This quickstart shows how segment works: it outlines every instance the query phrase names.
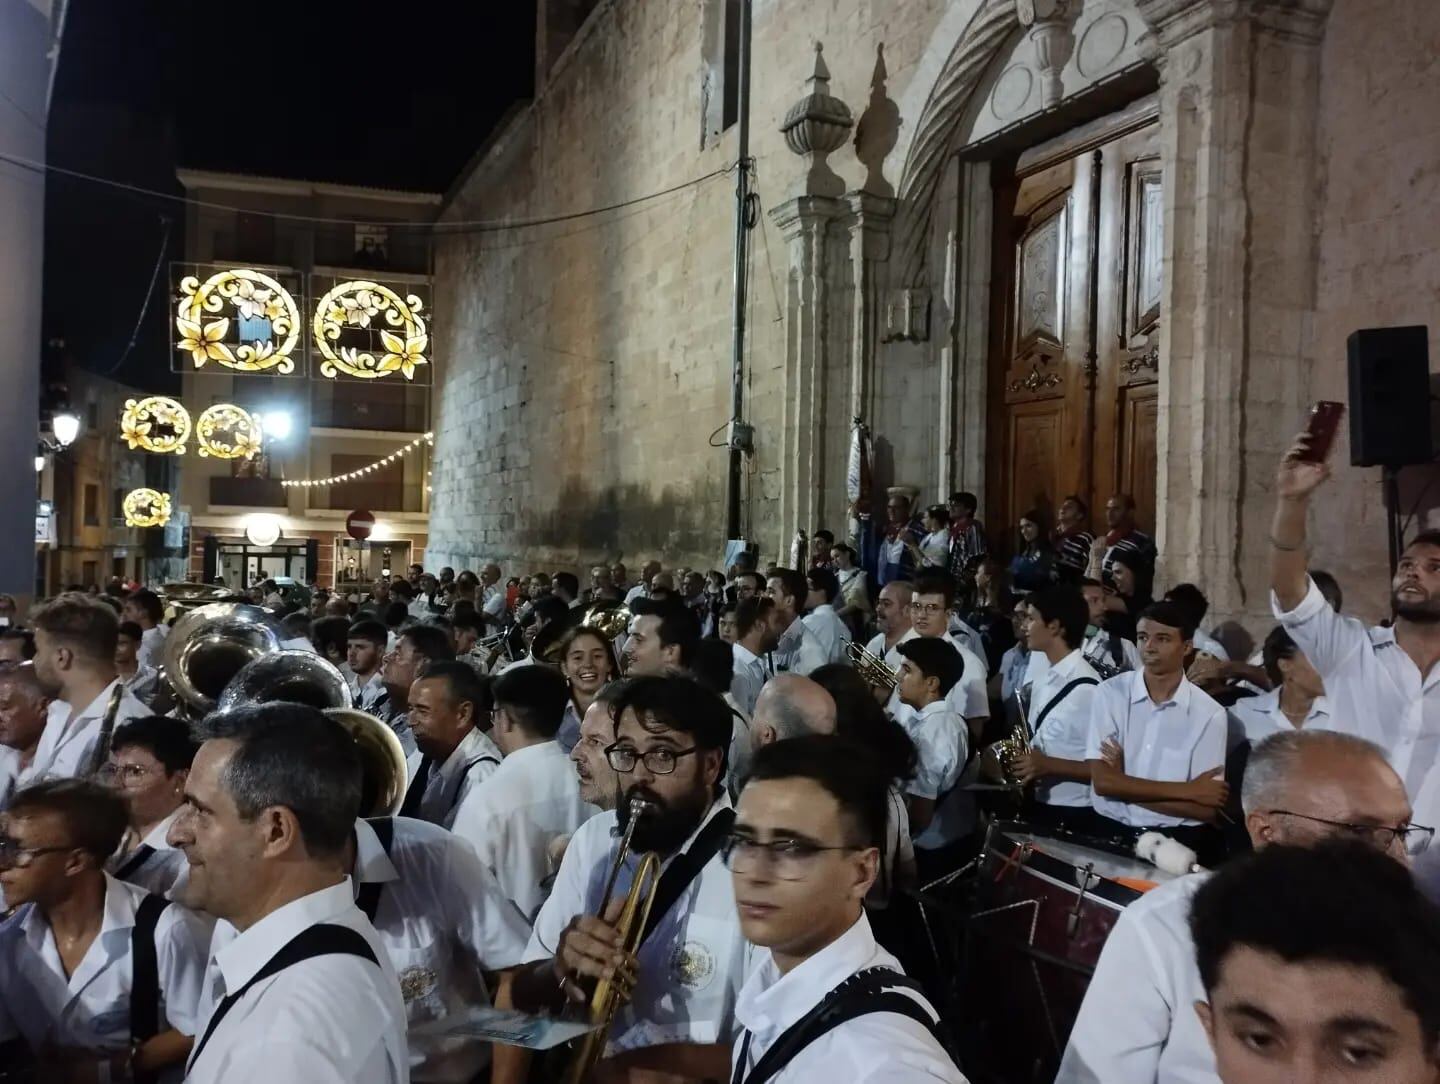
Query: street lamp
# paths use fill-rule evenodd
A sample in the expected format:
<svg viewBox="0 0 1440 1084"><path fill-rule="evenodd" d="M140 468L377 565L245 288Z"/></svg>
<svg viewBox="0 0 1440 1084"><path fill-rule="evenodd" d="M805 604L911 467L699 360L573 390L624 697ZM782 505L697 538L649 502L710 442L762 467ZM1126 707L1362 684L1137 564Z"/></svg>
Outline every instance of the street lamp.
<svg viewBox="0 0 1440 1084"><path fill-rule="evenodd" d="M46 465L47 460L44 454L37 453L34 458L34 463L36 474L42 473Z"/></svg>
<svg viewBox="0 0 1440 1084"><path fill-rule="evenodd" d="M52 417L51 424L52 431L55 441L61 449L67 447L77 438L81 425L81 421L78 415L69 411L62 411L57 413Z"/></svg>

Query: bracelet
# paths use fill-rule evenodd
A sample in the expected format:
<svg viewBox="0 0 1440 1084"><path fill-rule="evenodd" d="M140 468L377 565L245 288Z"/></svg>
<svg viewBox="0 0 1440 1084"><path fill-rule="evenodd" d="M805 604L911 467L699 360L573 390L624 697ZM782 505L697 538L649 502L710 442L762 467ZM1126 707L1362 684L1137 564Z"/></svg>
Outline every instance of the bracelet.
<svg viewBox="0 0 1440 1084"><path fill-rule="evenodd" d="M1269 537L1269 541L1272 547L1277 550L1283 552L1296 552L1305 549L1303 540L1295 544L1289 544L1283 543L1277 539L1272 533Z"/></svg>

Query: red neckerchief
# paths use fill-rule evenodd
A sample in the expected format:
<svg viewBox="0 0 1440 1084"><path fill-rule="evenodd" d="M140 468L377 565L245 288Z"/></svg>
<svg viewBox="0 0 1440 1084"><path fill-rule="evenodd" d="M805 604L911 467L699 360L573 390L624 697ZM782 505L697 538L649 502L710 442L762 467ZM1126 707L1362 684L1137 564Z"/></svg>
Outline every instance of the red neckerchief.
<svg viewBox="0 0 1440 1084"><path fill-rule="evenodd" d="M1131 527L1122 531L1112 530L1108 531L1106 537L1107 547L1116 545L1117 543L1135 533L1135 528Z"/></svg>

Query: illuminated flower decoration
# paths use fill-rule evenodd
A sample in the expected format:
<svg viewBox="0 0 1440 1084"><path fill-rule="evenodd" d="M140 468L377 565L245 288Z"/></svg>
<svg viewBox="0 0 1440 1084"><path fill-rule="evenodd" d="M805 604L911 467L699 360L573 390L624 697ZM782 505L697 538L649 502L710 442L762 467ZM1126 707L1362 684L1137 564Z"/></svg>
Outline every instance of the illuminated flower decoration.
<svg viewBox="0 0 1440 1084"><path fill-rule="evenodd" d="M121 434L131 450L138 448L157 454L184 454L192 426L191 419L185 407L174 399L161 396L152 396L139 400L131 399L126 401L121 420Z"/></svg>
<svg viewBox="0 0 1440 1084"><path fill-rule="evenodd" d="M176 322L181 338L176 348L188 353L196 369L213 360L233 370L256 372L272 370L285 375L294 371L293 354L300 338L301 320L293 298L278 281L253 268L219 271L202 282L192 275L181 280ZM253 333L256 321L268 321L268 338L240 340L239 334ZM229 305L237 319L222 315Z"/></svg>
<svg viewBox="0 0 1440 1084"><path fill-rule="evenodd" d="M235 404L216 404L206 409L200 416L195 425L200 455L224 459L251 458L260 451L263 437L259 418Z"/></svg>
<svg viewBox="0 0 1440 1084"><path fill-rule="evenodd" d="M339 283L319 300L312 328L314 348L322 358L320 372L330 379L342 374L363 379L378 379L395 372L412 381L417 367L427 364L428 330L421 314L424 304L415 294L403 298L383 284L362 280ZM372 328L371 320L382 313L388 328Z"/></svg>
<svg viewBox="0 0 1440 1084"><path fill-rule="evenodd" d="M170 520L172 508L170 495L148 488L139 488L127 493L122 502L122 512L127 526L141 528L162 527Z"/></svg>

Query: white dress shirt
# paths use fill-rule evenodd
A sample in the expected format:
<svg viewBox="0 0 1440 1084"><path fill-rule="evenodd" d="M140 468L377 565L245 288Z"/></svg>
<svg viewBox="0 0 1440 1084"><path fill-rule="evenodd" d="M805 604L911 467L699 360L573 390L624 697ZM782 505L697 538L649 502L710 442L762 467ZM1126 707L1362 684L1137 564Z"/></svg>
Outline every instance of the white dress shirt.
<svg viewBox="0 0 1440 1084"><path fill-rule="evenodd" d="M342 925L362 935L378 964L346 953L313 957L256 983L232 1006L198 1055L192 1049L186 1084L406 1084L410 1079L404 1004L395 970L375 929L355 905L352 883L347 879L283 905L234 938L212 947L195 1046L223 997L244 987L278 952L303 931L318 924Z"/></svg>
<svg viewBox="0 0 1440 1084"><path fill-rule="evenodd" d="M1094 693L1086 759L1101 759L1101 748L1106 739L1113 739L1124 748L1124 773L1132 777L1167 782L1187 782L1225 764L1227 722L1224 708L1182 676L1173 697L1156 705L1145 686L1143 670L1123 673L1102 683ZM1096 793L1092 802L1097 812L1132 827L1158 827L1200 824L1195 820L1160 813L1135 803L1106 798Z"/></svg>
<svg viewBox="0 0 1440 1084"><path fill-rule="evenodd" d="M808 1084L825 1081L865 1084L936 1081L965 1084L965 1079L927 1028L900 1013L872 1012L838 1025L800 1050L783 1069L768 1079L773 1084ZM840 937L782 976L769 950L757 949L757 964L741 989L736 1006L737 1021L751 1035L748 1052L737 1039L731 1064L739 1070L742 1051L748 1055L744 1069L747 1074L785 1031L817 1006L829 992L856 973L880 966L904 974L897 960L877 944L863 910L855 923ZM901 996L914 997L907 989ZM918 998L921 1007L931 1008Z"/></svg>
<svg viewBox="0 0 1440 1084"><path fill-rule="evenodd" d="M1254 745L1275 733L1286 732L1298 729L1280 707L1280 688L1238 700L1228 709L1229 725L1229 745L1232 749L1247 741ZM1325 696L1319 696L1313 701L1301 727L1306 730L1327 730L1334 728L1328 700Z"/></svg>
<svg viewBox="0 0 1440 1084"><path fill-rule="evenodd" d="M989 718L990 711L987 683L987 667L976 655L947 633L942 638L960 653L964 666L964 674L947 695L946 699L952 710L965 719ZM899 701L898 684L886 705L887 713L903 724L911 709ZM886 653L886 663L898 670L905 657L892 647L892 653ZM897 641L897 646L920 636L913 628Z"/></svg>
<svg viewBox="0 0 1440 1084"><path fill-rule="evenodd" d="M114 857L107 863L107 868L114 876L151 892L174 899L183 899L182 893L189 876L188 862L184 852L172 846L168 840L169 829L179 815L179 808L160 822L141 840L133 847Z"/></svg>
<svg viewBox="0 0 1440 1084"><path fill-rule="evenodd" d="M1230 661L1229 652L1218 640L1198 628L1192 636L1192 645L1197 652L1203 652L1220 661Z"/></svg>
<svg viewBox="0 0 1440 1084"><path fill-rule="evenodd" d="M738 925L731 876L716 853L639 947L638 980L632 1000L619 1008L607 1048L612 1053L672 1043L728 1044L732 1038L735 1000L746 973L747 947ZM525 962L541 961L553 957L567 923L580 914L596 914L618 846L616 811L605 811L585 822L570 840L552 893L537 918ZM639 858L632 853L623 867L614 889L617 898L628 892ZM708 810L701 827L720 810L731 808L728 798L721 794ZM697 829L679 850L688 850L701 829ZM662 872L673 860L673 855L662 864Z"/></svg>
<svg viewBox="0 0 1440 1084"><path fill-rule="evenodd" d="M102 925L73 974L67 976L48 922L34 904L26 904L0 928L0 1041L22 1036L33 1050L48 1045L79 1048L102 1053L117 1053L130 1048L131 941L137 909L147 892L106 875ZM201 995L209 927L193 913L173 902L159 916L154 935L160 994L160 1030L174 1029L185 1035L196 1035L198 1001ZM183 1075L179 1065L161 1077L162 1081L179 1081Z"/></svg>
<svg viewBox="0 0 1440 1084"><path fill-rule="evenodd" d="M117 676L91 703L72 715L72 705L62 700L52 701L47 710L47 721L31 765L18 776L18 786L43 778L76 776L85 769L97 742L112 691L118 685L123 685ZM127 721L152 714L148 707L128 693L123 692L113 725L116 730Z"/></svg>
<svg viewBox="0 0 1440 1084"><path fill-rule="evenodd" d="M0 812L5 809L13 792L18 786L18 781L22 772L21 751L7 746L0 746Z"/></svg>
<svg viewBox="0 0 1440 1084"><path fill-rule="evenodd" d="M383 705L388 698L388 692L381 676L381 670L377 669L363 682L352 672L347 673L347 681L354 706L360 710L377 715L377 708Z"/></svg>
<svg viewBox="0 0 1440 1084"><path fill-rule="evenodd" d="M481 609L484 614L498 622L503 622L505 609L506 591L499 583L484 588Z"/></svg>
<svg viewBox="0 0 1440 1084"><path fill-rule="evenodd" d="M849 630L832 605L824 604L816 607L801 619L826 648L829 663L847 663L846 645L852 638Z"/></svg>
<svg viewBox="0 0 1440 1084"><path fill-rule="evenodd" d="M649 592L648 585L643 583L639 583L630 588L626 593L624 599L624 605L629 608L636 600L649 597Z"/></svg>
<svg viewBox="0 0 1440 1084"><path fill-rule="evenodd" d="M919 544L924 566L944 568L948 563L951 539L948 526L924 535Z"/></svg>
<svg viewBox="0 0 1440 1084"><path fill-rule="evenodd" d="M1282 611L1272 593L1275 615L1323 679L1333 712L1332 729L1366 738L1382 748L1405 784L1418 825L1440 825L1440 665L1423 674L1396 641L1394 628L1367 627L1356 619L1336 614L1312 580L1306 597L1289 614Z"/></svg>
<svg viewBox="0 0 1440 1084"><path fill-rule="evenodd" d="M1124 670L1142 670L1142 665L1137 646L1133 641L1118 636L1113 632L1098 627L1088 632L1082 650L1091 665L1102 664L1104 668L1117 665L1111 647L1112 642L1119 641L1121 659L1119 664Z"/></svg>
<svg viewBox="0 0 1440 1084"><path fill-rule="evenodd" d="M974 822L973 796L957 787L968 758L968 728L964 719L954 712L946 699L930 703L918 711L911 711L902 724L916 746L918 759L915 777L908 783L908 793L920 798L934 800L938 802L929 825L913 840L915 848L935 849L957 841L972 830Z"/></svg>
<svg viewBox="0 0 1440 1084"><path fill-rule="evenodd" d="M1071 1034L1055 1084L1220 1084L1212 1050L1193 1004L1206 999L1189 926L1191 900L1210 874L1199 873L1164 882L1124 909L1106 941Z"/></svg>
<svg viewBox="0 0 1440 1084"><path fill-rule="evenodd" d="M802 618L797 618L783 633L773 653L778 669L806 676L818 668L831 662L832 645L831 638L823 637Z"/></svg>
<svg viewBox="0 0 1440 1084"><path fill-rule="evenodd" d="M574 765L555 741L546 741L510 752L488 779L459 804L453 823L453 831L472 845L484 865L493 873L506 897L513 902L528 921L532 921L546 898L543 883L551 876L550 846L557 837L571 835L598 810L581 799Z"/></svg>
<svg viewBox="0 0 1440 1084"><path fill-rule="evenodd" d="M756 700L769 675L765 660L754 654L742 644L737 642L732 645L733 675L730 690L739 708L748 715L753 715Z"/></svg>
<svg viewBox="0 0 1440 1084"><path fill-rule="evenodd" d="M462 841L437 825L401 817L392 819L392 840L388 855L368 821L355 822L356 855L352 882L356 898L365 884L380 885L373 927L398 978L410 1027L490 1005L481 972L513 967L521 960L530 927L504 897L494 879ZM463 1084L475 1078L489 1061L489 1045L476 1040L426 1039L409 1036L410 1075L416 1083ZM238 936L233 926L219 923L212 951Z"/></svg>
<svg viewBox="0 0 1440 1084"><path fill-rule="evenodd" d="M948 616L948 622L947 631L949 638L963 646L982 661L988 658L983 638L978 631L952 612Z"/></svg>
<svg viewBox="0 0 1440 1084"><path fill-rule="evenodd" d="M1033 728L1052 701L1073 681L1083 678L1093 679L1098 684L1077 686L1051 709L1031 738L1033 748L1049 756L1083 763L1087 756L1092 704L1100 678L1077 648L1048 669L1033 685L1028 716ZM1035 796L1038 801L1055 806L1089 808L1092 804L1092 792L1089 783L1054 778L1036 783Z"/></svg>
<svg viewBox="0 0 1440 1084"><path fill-rule="evenodd" d="M136 654L137 665L142 669L158 670L162 665L163 645L169 631L169 626L162 624L144 630Z"/></svg>
<svg viewBox="0 0 1440 1084"><path fill-rule="evenodd" d="M158 692L159 686L159 674L157 670L147 667L139 666L134 674L123 682L127 693L143 703L150 704Z"/></svg>
<svg viewBox="0 0 1440 1084"><path fill-rule="evenodd" d="M442 764L432 764L419 809L419 818L452 829L461 807L480 785L498 771L503 755L489 735L477 727L472 729ZM419 760L415 759L415 770L418 771Z"/></svg>

